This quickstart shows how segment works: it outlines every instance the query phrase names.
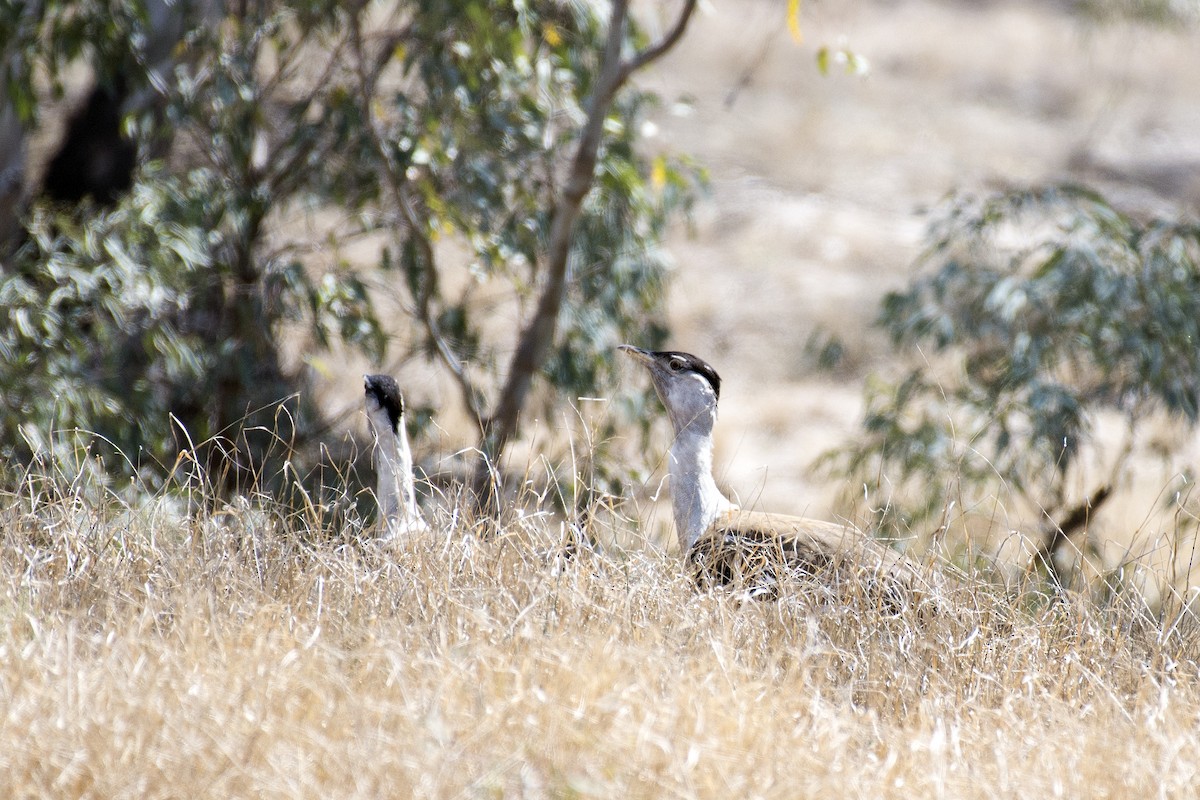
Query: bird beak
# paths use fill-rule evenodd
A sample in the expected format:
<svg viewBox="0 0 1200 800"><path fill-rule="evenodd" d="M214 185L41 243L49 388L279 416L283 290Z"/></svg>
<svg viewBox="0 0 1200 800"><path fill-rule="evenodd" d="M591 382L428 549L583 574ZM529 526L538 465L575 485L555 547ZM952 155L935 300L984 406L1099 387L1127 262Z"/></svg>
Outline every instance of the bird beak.
<svg viewBox="0 0 1200 800"><path fill-rule="evenodd" d="M654 362L653 356L649 351L627 344L623 344L618 346L617 350L622 351L646 367L650 367Z"/></svg>

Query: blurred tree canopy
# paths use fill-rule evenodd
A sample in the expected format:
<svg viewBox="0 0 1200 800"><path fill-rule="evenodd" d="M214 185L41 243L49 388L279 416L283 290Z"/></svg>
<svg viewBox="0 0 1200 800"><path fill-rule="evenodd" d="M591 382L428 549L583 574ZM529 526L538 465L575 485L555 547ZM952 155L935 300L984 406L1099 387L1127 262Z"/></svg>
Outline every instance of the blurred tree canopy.
<svg viewBox="0 0 1200 800"><path fill-rule="evenodd" d="M1094 190L1065 185L1033 190L1013 190L978 200L966 197L952 199L933 228L921 271L907 289L886 295L879 320L907 368L896 381L875 379L868 384L862 434L856 441L824 457L824 465L849 478L859 498L865 493L877 523L891 529L909 529L943 515L949 500L960 502L958 513L993 515L1000 486L1013 490L1043 512L1046 559L1071 531L1067 523L1105 500L1113 486L1097 486L1082 498L1069 498L1066 481L1082 444L1094 435L1095 413L1105 409L1120 411L1127 419L1129 442L1155 409L1195 426L1200 410L1200 225L1187 218L1145 220L1123 212Z"/></svg>
<svg viewBox="0 0 1200 800"><path fill-rule="evenodd" d="M682 37L696 2L681 1L652 41L628 15L625 0L606 5L539 0L422 0L388 3L293 0L138 2L46 0L0 10L6 110L0 133L10 144L7 166L42 122L44 98L61 97L70 68L86 63L101 94L120 106L120 138L138 152L131 189L112 198L94 190L79 203L56 200L31 177L24 178L15 227L0 230L0 454L8 468L29 462L51 431L82 429L98 435L95 451L111 470L158 482L188 442L218 442L222 470L234 480L263 475L261 461L279 435L301 449L323 431L319 412L303 405L305 374L285 364L281 331L304 327L312 350L345 343L375 360L404 358L381 324L366 276L384 271L392 298L412 324L415 352L449 371L479 432L478 490L490 496L492 470L518 429L535 380L562 392L594 394L611 384L611 347L626 339L654 345L662 341L664 258L658 245L671 213L686 208L701 172L686 161L639 152L640 114L655 98L627 80ZM337 215L323 258L305 252L285 234L286 221L316 210ZM517 328L502 336L487 327L475 296L499 288L516 311ZM382 240L379 264L353 264L339 256L343 243Z"/></svg>

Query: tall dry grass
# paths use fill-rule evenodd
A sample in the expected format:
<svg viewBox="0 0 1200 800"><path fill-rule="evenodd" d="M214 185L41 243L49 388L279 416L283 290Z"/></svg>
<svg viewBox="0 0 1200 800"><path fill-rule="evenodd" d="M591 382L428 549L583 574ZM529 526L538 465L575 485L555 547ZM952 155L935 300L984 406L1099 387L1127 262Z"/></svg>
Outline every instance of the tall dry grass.
<svg viewBox="0 0 1200 800"><path fill-rule="evenodd" d="M1197 634L1186 617L1160 621L1129 597L1101 607L1071 596L1049 603L972 581L952 593L948 610L893 613L856 586L797 585L775 602L746 602L724 593L696 593L675 557L647 547L612 547L561 558L564 525L549 513L514 514L500 535L484 540L448 499L434 510L436 536L389 545L375 543L354 513L329 514L315 506L293 514L263 496L226 506L171 490L136 505L88 489L86 478L36 474L0 499L0 720L0 797L833 797L1194 796L1200 765L1200 699Z"/></svg>

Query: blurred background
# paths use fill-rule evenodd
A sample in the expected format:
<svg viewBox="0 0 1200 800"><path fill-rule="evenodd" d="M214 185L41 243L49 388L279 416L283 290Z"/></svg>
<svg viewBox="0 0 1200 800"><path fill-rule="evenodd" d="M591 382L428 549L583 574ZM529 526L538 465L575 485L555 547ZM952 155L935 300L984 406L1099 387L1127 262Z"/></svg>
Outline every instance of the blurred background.
<svg viewBox="0 0 1200 800"><path fill-rule="evenodd" d="M924 247L932 210L952 192L983 194L998 188L1072 180L1100 187L1116 202L1147 212L1200 206L1200 41L1197 31L1124 16L1116 3L1100 11L1075 2L813 2L803 4L804 44L798 45L781 22L781 2L716 3L706 6L686 39L649 77L668 102L656 119L660 139L695 156L710 169L711 187L696 209L693 228L679 227L668 244L675 262L669 305L674 344L711 360L723 377L719 458L728 483L744 497L761 497L763 506L829 515L838 487L815 479L808 469L817 454L852 435L860 422L863 380L893 357L884 335L873 327L883 294L909 283ZM815 66L815 53L822 47L846 48L870 64L864 75L835 66L824 76ZM816 369L813 335L838 337L846 348L832 373Z"/></svg>

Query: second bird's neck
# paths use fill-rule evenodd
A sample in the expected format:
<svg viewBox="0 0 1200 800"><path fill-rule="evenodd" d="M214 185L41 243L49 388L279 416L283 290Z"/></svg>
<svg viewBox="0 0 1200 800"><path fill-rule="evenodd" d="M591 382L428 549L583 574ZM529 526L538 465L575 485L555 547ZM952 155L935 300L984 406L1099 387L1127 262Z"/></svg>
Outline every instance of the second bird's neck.
<svg viewBox="0 0 1200 800"><path fill-rule="evenodd" d="M378 438L375 456L378 479L377 495L381 515L394 532L402 532L420 523L416 505L412 459L403 422L399 423L396 435L383 435Z"/></svg>
<svg viewBox="0 0 1200 800"><path fill-rule="evenodd" d="M737 507L721 493L713 477L713 440L710 428L706 430L695 425L686 427L676 435L669 454L673 509L677 530L685 554L722 512Z"/></svg>

